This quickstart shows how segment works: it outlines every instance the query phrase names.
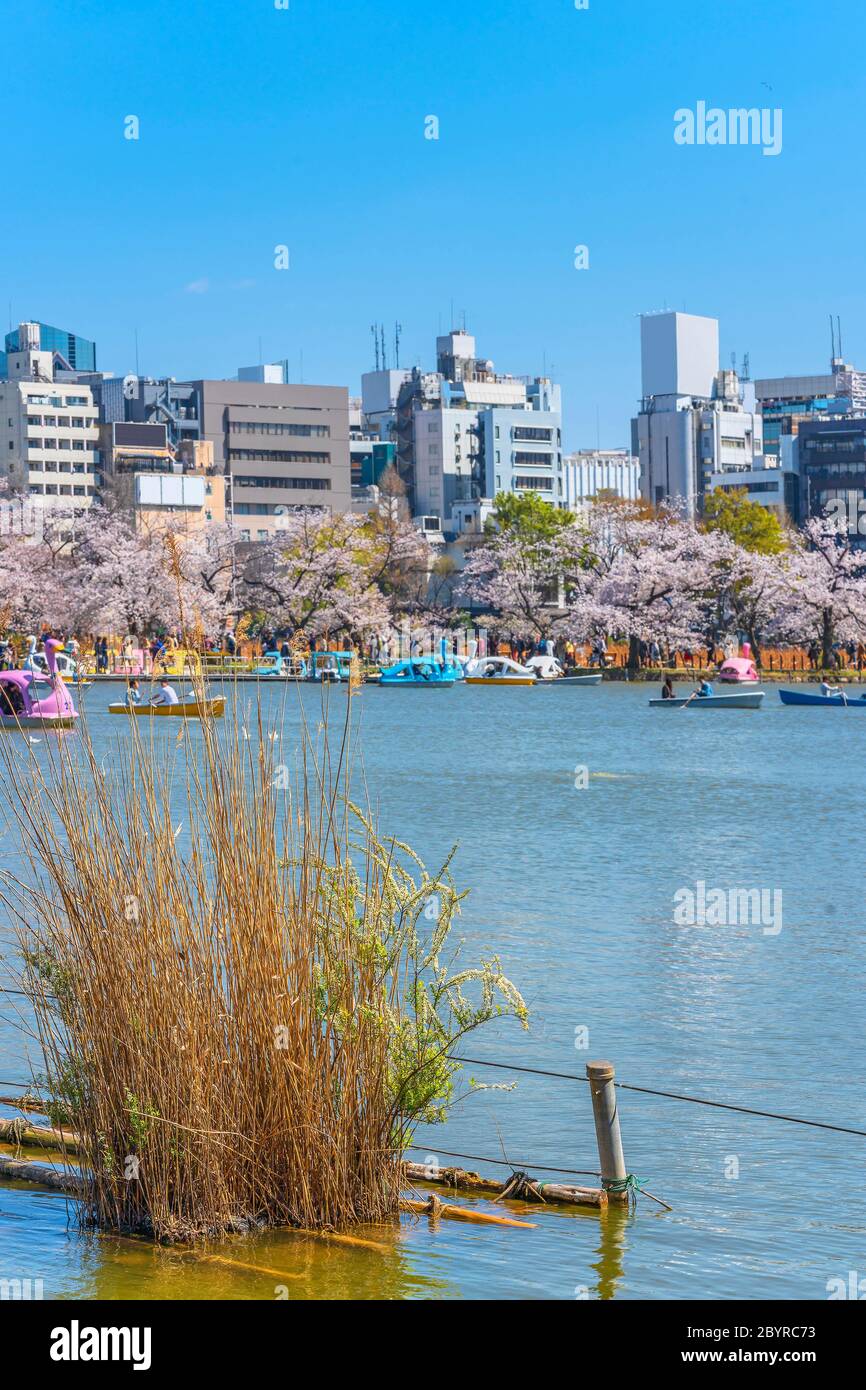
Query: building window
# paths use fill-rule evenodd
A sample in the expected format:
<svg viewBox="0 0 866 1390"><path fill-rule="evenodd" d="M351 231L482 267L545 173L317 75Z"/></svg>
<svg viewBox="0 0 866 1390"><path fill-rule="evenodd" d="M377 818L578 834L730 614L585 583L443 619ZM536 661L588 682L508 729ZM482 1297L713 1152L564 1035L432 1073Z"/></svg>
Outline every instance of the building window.
<svg viewBox="0 0 866 1390"><path fill-rule="evenodd" d="M250 476L236 476L233 481L236 487L249 488L280 488L310 490L331 490L331 483L330 479L313 478L298 478Z"/></svg>
<svg viewBox="0 0 866 1390"><path fill-rule="evenodd" d="M330 454L326 452L311 451L307 452L293 451L229 449L228 454L230 461L293 463L313 463L330 464Z"/></svg>

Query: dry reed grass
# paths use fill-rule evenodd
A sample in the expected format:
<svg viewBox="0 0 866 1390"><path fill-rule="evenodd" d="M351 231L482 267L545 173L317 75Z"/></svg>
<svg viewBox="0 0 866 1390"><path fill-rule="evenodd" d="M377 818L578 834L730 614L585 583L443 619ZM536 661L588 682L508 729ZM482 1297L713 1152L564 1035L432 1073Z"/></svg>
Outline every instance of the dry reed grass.
<svg viewBox="0 0 866 1390"><path fill-rule="evenodd" d="M349 719L333 741L304 732L295 770L278 766L259 703L245 729L242 716L163 739L164 721L130 721L109 772L101 765L85 728L22 756L6 747L7 784L22 788L14 806L29 870L0 889L17 926L55 1120L80 1134L88 1183L80 1218L105 1229L144 1233L162 1241L187 1240L266 1224L328 1229L391 1218L398 1209L401 1153L418 1121L444 1118L456 1068L447 1055L458 1037L494 1017L509 1013L525 1021L524 1003L494 959L456 974L440 960L460 899L447 870L432 878L404 845L380 840L369 817L351 803L348 784Z"/></svg>

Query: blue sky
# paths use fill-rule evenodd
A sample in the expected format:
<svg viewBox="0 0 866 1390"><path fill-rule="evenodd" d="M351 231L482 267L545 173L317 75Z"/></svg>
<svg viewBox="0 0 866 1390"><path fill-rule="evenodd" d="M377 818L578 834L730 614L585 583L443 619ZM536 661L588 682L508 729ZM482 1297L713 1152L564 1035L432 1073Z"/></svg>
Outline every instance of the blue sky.
<svg viewBox="0 0 866 1390"><path fill-rule="evenodd" d="M134 4L44 1L8 10L4 22L3 206L0 299L3 320L35 317L96 339L102 369L133 370L135 329L143 372L225 377L258 360L285 357L305 380L359 388L361 372L373 366L370 323L403 324L401 364L434 366L435 334L461 318L499 370L535 374L546 364L563 385L567 448L624 445L639 388L639 312L669 307L720 317L723 364L749 350L754 376L827 369L830 312L841 315L845 356L866 367L863 257L864 9L846 2L590 0L585 11L569 0L481 0L467 5L384 0L290 0L286 11L267 0L139 0ZM673 112L701 101L719 107L781 107L783 152L767 158L758 147L677 146ZM290 270L273 269L277 244L290 247ZM589 246L589 270L573 268L577 244ZM140 118L140 139L123 138L127 115ZM439 140L423 138L428 115L439 117Z"/></svg>

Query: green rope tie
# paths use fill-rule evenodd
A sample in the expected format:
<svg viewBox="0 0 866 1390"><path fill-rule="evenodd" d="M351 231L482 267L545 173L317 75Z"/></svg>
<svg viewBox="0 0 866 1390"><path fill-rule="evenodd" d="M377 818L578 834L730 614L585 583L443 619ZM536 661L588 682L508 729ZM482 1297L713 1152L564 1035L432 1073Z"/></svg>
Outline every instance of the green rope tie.
<svg viewBox="0 0 866 1390"><path fill-rule="evenodd" d="M636 1205L637 1193L643 1191L642 1180L635 1175L630 1173L626 1178L620 1180L602 1179L602 1186L605 1191L617 1194L627 1193L632 1204Z"/></svg>

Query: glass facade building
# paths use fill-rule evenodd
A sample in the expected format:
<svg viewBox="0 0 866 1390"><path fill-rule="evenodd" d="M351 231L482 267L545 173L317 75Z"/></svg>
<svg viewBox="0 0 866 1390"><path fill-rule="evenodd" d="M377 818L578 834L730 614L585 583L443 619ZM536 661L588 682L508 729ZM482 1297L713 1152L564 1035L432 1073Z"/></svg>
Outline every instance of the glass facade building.
<svg viewBox="0 0 866 1390"><path fill-rule="evenodd" d="M78 335L40 322L40 350L58 352L69 364L72 369L81 372L96 372L96 346L94 342ZM7 354L20 350L18 328L5 335L5 351L0 354L0 377L5 377L7 372Z"/></svg>

